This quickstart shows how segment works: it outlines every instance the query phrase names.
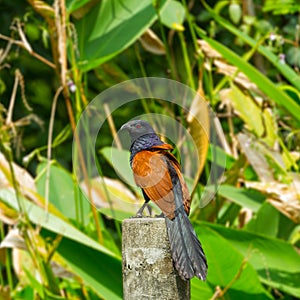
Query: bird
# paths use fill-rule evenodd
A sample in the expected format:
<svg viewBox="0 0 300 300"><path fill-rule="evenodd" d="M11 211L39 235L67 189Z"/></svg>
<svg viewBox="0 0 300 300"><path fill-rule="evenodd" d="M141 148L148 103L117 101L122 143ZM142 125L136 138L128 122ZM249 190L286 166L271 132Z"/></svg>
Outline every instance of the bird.
<svg viewBox="0 0 300 300"><path fill-rule="evenodd" d="M206 257L201 244L188 217L190 210L191 198L186 184L181 171L181 167L175 156L171 153L173 146L162 141L149 123L143 120L132 120L122 125L121 130L128 132L131 139L130 154L130 164L136 185L141 188L145 201L141 208L137 212L136 217L143 217L143 211L151 199L162 211L162 215L165 219L172 257L175 268L182 279L186 281L189 280L195 276L202 280L206 280L208 266Z"/></svg>

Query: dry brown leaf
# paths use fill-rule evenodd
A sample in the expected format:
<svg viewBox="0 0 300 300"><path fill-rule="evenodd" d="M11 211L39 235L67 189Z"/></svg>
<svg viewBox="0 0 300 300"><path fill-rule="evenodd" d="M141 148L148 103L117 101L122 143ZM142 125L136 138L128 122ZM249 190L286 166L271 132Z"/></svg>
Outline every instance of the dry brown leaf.
<svg viewBox="0 0 300 300"><path fill-rule="evenodd" d="M26 193L26 190L29 190L36 191L35 183L33 177L24 169L20 167L14 163L12 163L13 168L16 179L21 189L20 193ZM9 163L6 159L4 155L0 152L0 188L3 188L12 187L12 177L10 171Z"/></svg>
<svg viewBox="0 0 300 300"><path fill-rule="evenodd" d="M206 41L202 40L197 40L197 42L201 49L205 54L208 58L217 58L221 59L222 57L219 53L210 46Z"/></svg>
<svg viewBox="0 0 300 300"><path fill-rule="evenodd" d="M210 116L208 107L208 103L204 99L204 95L201 88L200 84L197 92L192 102L187 119L189 125L190 133L196 146L198 153L199 163L197 171L196 176L194 176L193 191L196 186L205 164L209 144L210 128Z"/></svg>
<svg viewBox="0 0 300 300"><path fill-rule="evenodd" d="M0 248L16 248L24 250L28 249L27 248L24 239L20 234L18 229L16 228L9 230L8 234L5 236L3 240L0 244Z"/></svg>
<svg viewBox="0 0 300 300"><path fill-rule="evenodd" d="M282 167L282 176L285 176L284 179L290 179L288 175L284 173L285 168L281 154L279 152L270 149L249 134L239 133L237 136L238 141L242 151L246 155L247 159L251 165L262 182L270 182L276 180L274 170L270 165L270 162L267 160L267 156L270 160L272 157L272 162L278 166Z"/></svg>
<svg viewBox="0 0 300 300"><path fill-rule="evenodd" d="M159 38L151 29L147 29L140 38L139 40L141 43L144 49L151 53L158 55L162 55L166 54L165 47L163 43Z"/></svg>
<svg viewBox="0 0 300 300"><path fill-rule="evenodd" d="M257 85L250 81L246 75L238 70L236 67L229 64L224 61L223 57L206 42L207 41L201 40L197 41L201 49L205 54L207 57L213 59L213 63L217 68L217 72L233 78L233 81L248 90L250 90L254 92L259 95L264 96L264 95L257 86Z"/></svg>
<svg viewBox="0 0 300 300"><path fill-rule="evenodd" d="M0 220L5 223L11 225L13 225L17 224L18 220L18 213L13 209L6 205L5 203L1 202L0 203Z"/></svg>
<svg viewBox="0 0 300 300"><path fill-rule="evenodd" d="M34 178L23 168L22 168L13 162L12 165L13 171L18 185L19 191L26 198L31 200L40 206L44 208L44 199L37 193ZM9 164L4 155L0 151L0 189L4 189L8 188L9 189L14 190L14 184L13 186L12 176ZM1 213L1 207L3 213L4 208L0 206L0 215ZM7 208L4 210L8 212Z"/></svg>
<svg viewBox="0 0 300 300"><path fill-rule="evenodd" d="M259 182L245 181L246 187L255 189L261 192L267 196L267 201L271 203L272 205L289 218L296 223L300 223L300 175L294 173L290 175L295 179L289 184L281 183L276 181L264 182Z"/></svg>
<svg viewBox="0 0 300 300"><path fill-rule="evenodd" d="M247 90L248 90L252 91L261 96L265 96L264 95L257 86L257 85L250 81L247 76L243 73L239 72L237 68L231 65L230 65L223 61L215 58L214 63L217 68L217 72L233 78L234 82L238 84Z"/></svg>

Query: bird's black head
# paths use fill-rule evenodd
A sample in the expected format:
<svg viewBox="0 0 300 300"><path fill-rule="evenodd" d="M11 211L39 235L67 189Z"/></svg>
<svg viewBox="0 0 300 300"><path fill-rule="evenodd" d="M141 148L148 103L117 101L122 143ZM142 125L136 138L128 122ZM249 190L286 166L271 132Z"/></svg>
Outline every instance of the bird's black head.
<svg viewBox="0 0 300 300"><path fill-rule="evenodd" d="M143 120L133 120L124 124L121 128L121 130L127 130L131 138L131 141L132 143L140 137L146 135L151 134L155 134L155 132L149 123Z"/></svg>

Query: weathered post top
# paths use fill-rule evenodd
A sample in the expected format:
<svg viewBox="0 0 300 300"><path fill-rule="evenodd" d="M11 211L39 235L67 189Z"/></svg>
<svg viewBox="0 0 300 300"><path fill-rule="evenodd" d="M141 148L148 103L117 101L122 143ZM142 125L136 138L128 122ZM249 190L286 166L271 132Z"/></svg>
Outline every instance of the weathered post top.
<svg viewBox="0 0 300 300"><path fill-rule="evenodd" d="M122 246L123 268L123 300L149 299L180 300L186 300L190 299L190 285L189 281L183 281L179 276L173 265L168 237L164 218L134 218L124 220L122 226Z"/></svg>

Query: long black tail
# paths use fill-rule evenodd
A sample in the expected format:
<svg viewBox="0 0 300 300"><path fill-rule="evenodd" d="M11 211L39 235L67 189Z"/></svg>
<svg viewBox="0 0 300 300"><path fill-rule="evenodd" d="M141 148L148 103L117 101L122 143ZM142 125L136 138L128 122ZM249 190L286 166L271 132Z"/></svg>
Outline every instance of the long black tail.
<svg viewBox="0 0 300 300"><path fill-rule="evenodd" d="M173 220L166 218L166 222L170 244L172 256L174 263L175 267L179 274L182 279L186 280L190 279L195 276L202 280L206 280L207 268L207 263L205 255L200 242L197 237L195 232L190 222L186 213L183 208L178 210L177 209L177 214Z"/></svg>
<svg viewBox="0 0 300 300"><path fill-rule="evenodd" d="M169 170L171 175L173 186L174 199L176 208L175 213L175 217L172 221L167 217L165 218L173 261L176 268L181 278L185 280L189 280L195 276L202 280L206 280L207 270L208 269L206 258L200 242L190 222L187 214L184 209L182 200L183 198L181 185L176 172L173 167L169 163Z"/></svg>

